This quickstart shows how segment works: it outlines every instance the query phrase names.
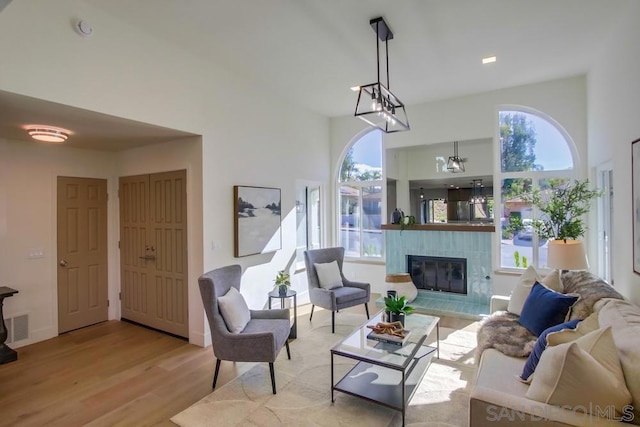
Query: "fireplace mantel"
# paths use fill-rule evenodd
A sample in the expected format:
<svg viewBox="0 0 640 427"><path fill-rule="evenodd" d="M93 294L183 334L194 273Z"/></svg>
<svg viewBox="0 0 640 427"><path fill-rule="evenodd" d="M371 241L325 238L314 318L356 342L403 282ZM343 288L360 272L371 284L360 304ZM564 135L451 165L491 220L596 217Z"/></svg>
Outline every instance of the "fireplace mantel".
<svg viewBox="0 0 640 427"><path fill-rule="evenodd" d="M418 224L410 226L405 226L404 230L429 231L454 231L477 232L495 232L495 227L493 224L481 223L474 223L467 222L463 223L440 223ZM384 230L403 230L401 226L396 224L382 224L381 228Z"/></svg>

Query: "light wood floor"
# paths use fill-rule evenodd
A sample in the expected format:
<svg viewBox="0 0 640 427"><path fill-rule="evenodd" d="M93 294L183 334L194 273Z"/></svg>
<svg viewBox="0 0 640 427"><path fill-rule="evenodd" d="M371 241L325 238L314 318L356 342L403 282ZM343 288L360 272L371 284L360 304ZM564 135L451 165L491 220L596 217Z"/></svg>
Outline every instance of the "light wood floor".
<svg viewBox="0 0 640 427"><path fill-rule="evenodd" d="M0 426L174 426L169 419L211 392L214 358L211 348L201 348L174 337L125 322L110 321L67 333L52 339L17 349L19 356L18 361L0 366ZM222 362L217 388L251 368L254 364ZM452 318L442 318L441 326L459 329L469 327L470 321ZM310 306L299 308L298 332L309 326L308 317L303 317ZM379 310L370 303L371 314ZM364 312L360 306L347 309Z"/></svg>

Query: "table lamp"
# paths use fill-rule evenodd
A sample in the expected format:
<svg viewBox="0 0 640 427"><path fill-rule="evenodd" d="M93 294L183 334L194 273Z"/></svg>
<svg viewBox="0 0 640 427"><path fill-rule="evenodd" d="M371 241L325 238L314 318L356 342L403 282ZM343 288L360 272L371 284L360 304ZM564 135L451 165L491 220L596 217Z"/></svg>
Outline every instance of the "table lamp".
<svg viewBox="0 0 640 427"><path fill-rule="evenodd" d="M547 267L564 271L573 270L585 270L589 268L589 265L585 250L583 241L579 240L550 240L548 244L548 248Z"/></svg>

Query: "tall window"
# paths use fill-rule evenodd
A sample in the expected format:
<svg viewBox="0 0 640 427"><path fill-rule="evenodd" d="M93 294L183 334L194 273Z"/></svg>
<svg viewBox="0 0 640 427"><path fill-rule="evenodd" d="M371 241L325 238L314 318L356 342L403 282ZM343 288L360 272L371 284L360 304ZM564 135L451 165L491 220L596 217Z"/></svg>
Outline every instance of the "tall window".
<svg viewBox="0 0 640 427"><path fill-rule="evenodd" d="M383 236L381 228L383 205L382 191L383 187L382 162L382 132L375 130L366 134L354 142L345 154L339 171L338 182L338 228L340 245L344 247L346 256L353 257L364 257L381 258L383 254Z"/></svg>
<svg viewBox="0 0 640 427"><path fill-rule="evenodd" d="M562 185L575 177L574 145L559 127L537 113L521 110L511 109L499 111L498 117L499 127L499 164L495 181L500 187L497 211L501 213L501 242L499 250L501 268L525 268L529 265L544 267L547 263L547 241L538 238L533 229L532 222L538 213L523 196L530 193L535 189L539 189L544 193Z"/></svg>
<svg viewBox="0 0 640 427"><path fill-rule="evenodd" d="M304 260L304 251L312 249L317 249L321 248L321 236L322 238L320 199L320 186L316 184L308 185L299 182L296 186L296 200L295 205L297 236L296 259L296 269L300 269L305 267Z"/></svg>

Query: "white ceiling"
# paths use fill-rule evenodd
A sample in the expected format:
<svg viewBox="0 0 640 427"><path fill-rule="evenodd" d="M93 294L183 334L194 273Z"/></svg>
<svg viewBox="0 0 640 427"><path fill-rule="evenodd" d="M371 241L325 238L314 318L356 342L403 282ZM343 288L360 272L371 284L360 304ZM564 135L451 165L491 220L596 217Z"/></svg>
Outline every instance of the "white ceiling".
<svg viewBox="0 0 640 427"><path fill-rule="evenodd" d="M396 37L389 42L391 89L404 102L411 118L411 105L425 102L586 73L594 56L632 0L230 0L108 0L85 0L96 7L167 42L174 43L198 56L261 84L270 92L329 117L353 114L357 94L348 89L354 85L370 83L376 80L375 33L368 24L370 19L383 15ZM0 136L25 139L24 132L18 130L20 123L48 123L79 130L73 139L78 147L121 150L127 140L140 144L183 137L189 134L0 92ZM481 57L497 54L497 63L483 67ZM100 28L95 28L95 37L100 37Z"/></svg>
<svg viewBox="0 0 640 427"><path fill-rule="evenodd" d="M194 134L148 124L99 113L3 91L0 92L0 137L20 141L28 141L34 143L23 127L28 124L51 125L74 131L64 146L87 149L95 149L105 151L118 151L135 147L171 141L194 136Z"/></svg>
<svg viewBox="0 0 640 427"><path fill-rule="evenodd" d="M375 33L369 25L369 19L383 16L396 37L389 42L391 90L407 105L586 73L591 60L621 15L633 0L260 0L191 0L187 2L172 0L86 0L97 7L163 39L182 46L200 57L206 57L257 81L293 102L330 117L354 113L356 95L349 87L376 81ZM497 54L498 62L487 66L481 65L481 57Z"/></svg>

